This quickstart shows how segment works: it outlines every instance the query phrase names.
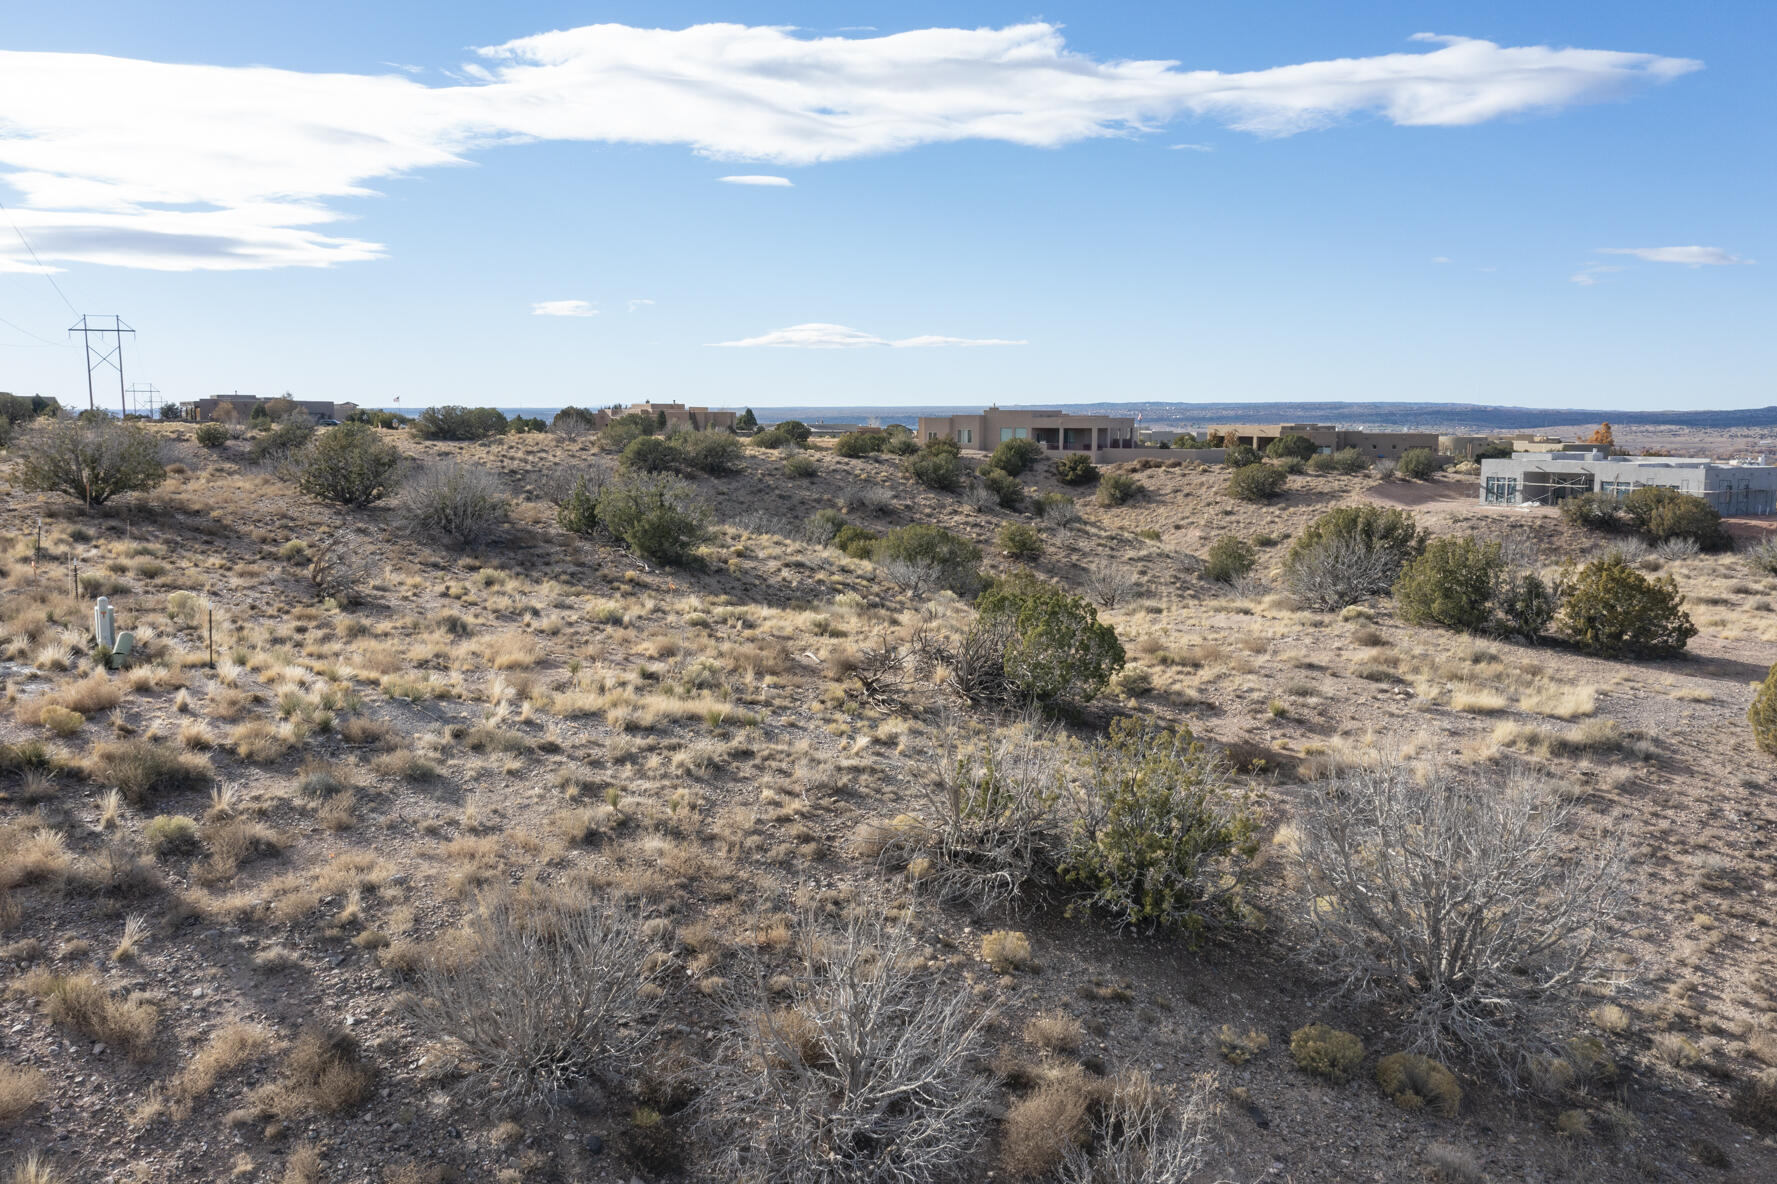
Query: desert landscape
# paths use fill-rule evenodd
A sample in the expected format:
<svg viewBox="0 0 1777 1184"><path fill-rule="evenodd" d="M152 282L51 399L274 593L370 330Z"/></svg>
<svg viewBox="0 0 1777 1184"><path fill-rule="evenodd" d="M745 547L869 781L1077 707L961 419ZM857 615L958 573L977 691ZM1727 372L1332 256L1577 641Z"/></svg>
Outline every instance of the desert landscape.
<svg viewBox="0 0 1777 1184"><path fill-rule="evenodd" d="M1777 558L1755 519L1727 522L1735 551L1477 502L1472 465L1425 476L1264 458L1282 486L1260 496L1189 454L1093 468L1008 450L975 457L872 428L824 441L784 425L751 437L558 422L527 433L311 426L297 418L258 426L22 421L11 436L0 583L6 710L0 721L0 1142L15 1184L104 1181L1188 1180L1753 1181L1777 1177L1777 932L1772 904L1773 762L1748 719L1777 655ZM113 465L137 443L132 487L93 506L43 477L51 437L86 432ZM1601 642L1581 609L1593 579L1669 593L1662 625ZM99 596L134 646L94 636Z"/></svg>

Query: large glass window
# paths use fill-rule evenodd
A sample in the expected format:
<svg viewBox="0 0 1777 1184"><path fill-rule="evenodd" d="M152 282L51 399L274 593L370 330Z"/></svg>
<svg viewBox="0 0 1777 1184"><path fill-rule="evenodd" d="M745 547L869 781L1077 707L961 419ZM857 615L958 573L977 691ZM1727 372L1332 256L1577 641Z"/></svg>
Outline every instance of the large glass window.
<svg viewBox="0 0 1777 1184"><path fill-rule="evenodd" d="M963 444L972 444L973 440L972 429L961 429L959 432L959 442Z"/></svg>
<svg viewBox="0 0 1777 1184"><path fill-rule="evenodd" d="M1486 478L1485 487L1485 501L1490 504L1518 504L1518 479L1514 477L1501 477L1495 476Z"/></svg>
<svg viewBox="0 0 1777 1184"><path fill-rule="evenodd" d="M1013 429L1008 427L1002 427L1000 430L1000 439L1002 442L1007 441L1013 438Z"/></svg>

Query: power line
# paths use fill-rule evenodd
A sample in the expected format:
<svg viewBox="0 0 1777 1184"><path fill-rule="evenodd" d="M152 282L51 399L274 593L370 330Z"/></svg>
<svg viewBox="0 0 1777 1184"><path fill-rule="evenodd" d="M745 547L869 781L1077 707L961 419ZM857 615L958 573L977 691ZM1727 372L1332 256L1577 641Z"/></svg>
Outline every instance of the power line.
<svg viewBox="0 0 1777 1184"><path fill-rule="evenodd" d="M80 315L78 310L62 290L49 270L42 263L35 250L4 204L0 202L0 212L4 212L15 233L30 254L33 261L71 312Z"/></svg>
<svg viewBox="0 0 1777 1184"><path fill-rule="evenodd" d="M41 336L5 318L0 317L0 323L9 327L46 345L61 348L71 347L71 341L55 341Z"/></svg>

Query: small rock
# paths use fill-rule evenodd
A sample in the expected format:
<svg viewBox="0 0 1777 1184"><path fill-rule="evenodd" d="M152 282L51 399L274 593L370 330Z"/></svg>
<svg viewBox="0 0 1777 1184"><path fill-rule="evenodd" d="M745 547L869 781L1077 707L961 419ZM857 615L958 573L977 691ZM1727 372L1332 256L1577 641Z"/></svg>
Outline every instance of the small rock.
<svg viewBox="0 0 1777 1184"><path fill-rule="evenodd" d="M601 1154L604 1147L604 1142L601 1136L597 1134L589 1134L585 1140L585 1148L588 1153L595 1156Z"/></svg>
<svg viewBox="0 0 1777 1184"><path fill-rule="evenodd" d="M92 1050L92 1054L96 1056L104 1055L107 1046L101 1042L93 1045Z"/></svg>

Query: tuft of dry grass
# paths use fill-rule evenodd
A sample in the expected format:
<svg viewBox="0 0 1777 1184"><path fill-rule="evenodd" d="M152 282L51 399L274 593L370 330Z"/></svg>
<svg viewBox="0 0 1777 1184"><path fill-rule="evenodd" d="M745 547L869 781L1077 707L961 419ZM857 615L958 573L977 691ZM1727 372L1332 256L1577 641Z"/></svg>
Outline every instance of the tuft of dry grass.
<svg viewBox="0 0 1777 1184"><path fill-rule="evenodd" d="M156 795L203 787L213 779L213 770L207 759L186 754L170 746L144 737L97 744L86 757L85 766L89 779L118 789L133 805L141 805Z"/></svg>
<svg viewBox="0 0 1777 1184"><path fill-rule="evenodd" d="M273 1036L265 1029L253 1024L235 1023L219 1029L172 1080L168 1092L185 1109L210 1093L219 1082L265 1054L274 1047Z"/></svg>
<svg viewBox="0 0 1777 1184"><path fill-rule="evenodd" d="M48 1085L43 1075L34 1069L0 1061L0 1125L10 1125L36 1106L48 1094Z"/></svg>
<svg viewBox="0 0 1777 1184"><path fill-rule="evenodd" d="M998 973L1009 973L1030 963L1032 952L1031 945L1027 936L1020 931L996 930L984 936L981 943L981 957Z"/></svg>
<svg viewBox="0 0 1777 1184"><path fill-rule="evenodd" d="M1521 692L1518 703L1522 710L1566 720L1588 717L1595 713L1598 688L1590 685L1564 685L1552 683L1542 683Z"/></svg>
<svg viewBox="0 0 1777 1184"><path fill-rule="evenodd" d="M96 975L87 970L65 975L40 969L27 973L20 982L23 990L39 999L48 1018L57 1025L124 1051L134 1061L150 1060L159 1017L153 1006L135 996L121 999L113 995Z"/></svg>
<svg viewBox="0 0 1777 1184"><path fill-rule="evenodd" d="M1069 1151L1081 1147L1089 1139L1092 1109L1103 1089L1076 1064L1048 1071L1038 1088L1013 1104L1006 1114L1001 1131L1000 1163L1008 1178L1023 1181L1047 1177L1059 1167Z"/></svg>
<svg viewBox="0 0 1777 1184"><path fill-rule="evenodd" d="M1079 1020L1062 1012L1057 1011L1043 1013L1033 1017L1023 1026L1023 1037L1027 1042L1046 1051L1071 1054L1077 1052L1084 1039L1084 1028Z"/></svg>

